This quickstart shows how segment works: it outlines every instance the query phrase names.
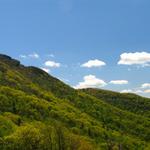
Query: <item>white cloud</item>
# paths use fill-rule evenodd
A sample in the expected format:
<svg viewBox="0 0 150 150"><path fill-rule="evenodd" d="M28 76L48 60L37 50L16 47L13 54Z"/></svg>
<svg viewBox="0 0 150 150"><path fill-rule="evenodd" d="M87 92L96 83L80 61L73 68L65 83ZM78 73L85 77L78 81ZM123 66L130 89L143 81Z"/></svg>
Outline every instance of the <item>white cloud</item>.
<svg viewBox="0 0 150 150"><path fill-rule="evenodd" d="M142 93L144 92L142 90L137 90L133 92L139 94Z"/></svg>
<svg viewBox="0 0 150 150"><path fill-rule="evenodd" d="M150 89L148 89L143 92L145 93L150 93Z"/></svg>
<svg viewBox="0 0 150 150"><path fill-rule="evenodd" d="M25 55L21 55L18 57L23 58L27 58L27 56Z"/></svg>
<svg viewBox="0 0 150 150"><path fill-rule="evenodd" d="M106 63L100 60L96 59L94 60L90 60L87 62L81 65L81 67L85 67L89 68L94 67L99 67L107 65L106 64Z"/></svg>
<svg viewBox="0 0 150 150"><path fill-rule="evenodd" d="M118 63L120 65L139 65L144 66L142 67L149 66L150 64L150 53L144 52L136 52L134 53L124 53L120 55L120 59Z"/></svg>
<svg viewBox="0 0 150 150"><path fill-rule="evenodd" d="M45 66L49 67L56 68L60 67L60 63L58 63L54 61L46 61L45 64Z"/></svg>
<svg viewBox="0 0 150 150"><path fill-rule="evenodd" d="M112 84L119 85L125 84L128 84L128 81L126 80L113 80L108 83Z"/></svg>
<svg viewBox="0 0 150 150"><path fill-rule="evenodd" d="M122 90L121 93L129 93L142 94L144 93L144 91L136 89L124 89L126 90Z"/></svg>
<svg viewBox="0 0 150 150"><path fill-rule="evenodd" d="M63 82L70 82L70 80L63 78L59 78L61 77L57 78Z"/></svg>
<svg viewBox="0 0 150 150"><path fill-rule="evenodd" d="M37 59L41 57L36 53L34 51L34 53L27 55L22 54L18 57L26 59L27 58L32 58Z"/></svg>
<svg viewBox="0 0 150 150"><path fill-rule="evenodd" d="M79 82L78 85L77 84L74 88L78 89L87 88L91 88L89 87L94 88L99 88L104 86L108 84L104 83L106 82L98 78L95 77L97 76L91 75L87 75L86 77L85 75L83 79L85 80L83 82Z"/></svg>
<svg viewBox="0 0 150 150"><path fill-rule="evenodd" d="M50 73L50 69L46 68L41 68L42 70L48 73Z"/></svg>
<svg viewBox="0 0 150 150"><path fill-rule="evenodd" d="M141 88L150 88L150 83L145 83L141 85Z"/></svg>
<svg viewBox="0 0 150 150"><path fill-rule="evenodd" d="M121 93L133 93L133 90L129 89L124 89L126 90L122 90Z"/></svg>
<svg viewBox="0 0 150 150"><path fill-rule="evenodd" d="M40 56L36 53L31 54L27 55L32 58L38 59L39 57Z"/></svg>

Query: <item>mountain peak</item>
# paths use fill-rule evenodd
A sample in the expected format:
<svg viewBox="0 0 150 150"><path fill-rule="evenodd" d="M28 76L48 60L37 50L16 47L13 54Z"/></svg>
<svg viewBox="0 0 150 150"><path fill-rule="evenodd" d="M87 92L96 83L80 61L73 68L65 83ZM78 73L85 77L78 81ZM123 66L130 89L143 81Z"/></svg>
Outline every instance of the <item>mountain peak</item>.
<svg viewBox="0 0 150 150"><path fill-rule="evenodd" d="M4 54L0 54L0 60L3 59L11 60L12 58L9 56Z"/></svg>
<svg viewBox="0 0 150 150"><path fill-rule="evenodd" d="M12 58L9 56L4 54L0 54L0 61L2 61L8 64L10 64L14 66L19 66L20 65L20 61L17 60Z"/></svg>

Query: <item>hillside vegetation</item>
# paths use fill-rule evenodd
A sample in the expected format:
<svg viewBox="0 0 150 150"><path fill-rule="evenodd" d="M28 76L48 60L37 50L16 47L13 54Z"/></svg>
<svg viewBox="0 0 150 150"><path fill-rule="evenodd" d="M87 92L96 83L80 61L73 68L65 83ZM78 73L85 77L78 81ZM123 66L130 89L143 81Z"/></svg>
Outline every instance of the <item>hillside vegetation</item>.
<svg viewBox="0 0 150 150"><path fill-rule="evenodd" d="M142 97L135 94L129 93L122 93L114 92L105 90L97 89L93 89L89 88L88 89L84 89L80 90L95 97L106 102L124 110L126 110L137 114L140 115L150 118L150 99L148 98Z"/></svg>
<svg viewBox="0 0 150 150"><path fill-rule="evenodd" d="M122 94L94 89L76 90L67 85L38 68L34 67L26 67L21 65L19 61L15 60L8 56L0 55L0 150L150 150L150 99L130 94Z"/></svg>

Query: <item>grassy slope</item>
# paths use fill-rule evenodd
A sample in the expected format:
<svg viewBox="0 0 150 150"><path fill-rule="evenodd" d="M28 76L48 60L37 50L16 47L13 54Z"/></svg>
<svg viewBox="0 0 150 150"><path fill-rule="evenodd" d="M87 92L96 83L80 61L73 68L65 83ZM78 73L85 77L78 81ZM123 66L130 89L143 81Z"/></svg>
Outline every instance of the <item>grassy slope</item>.
<svg viewBox="0 0 150 150"><path fill-rule="evenodd" d="M79 145L74 149L106 149L110 148L117 149L121 146L125 149L134 149L137 147L141 149L146 148L150 138L150 129L149 131L150 122L147 117L143 117L135 113L126 111L127 109L122 110L116 107L111 105L100 99L89 95L81 91L76 91L68 86L39 69L34 67L25 67L19 64L19 62L5 57L0 58L0 107L0 119L4 128L1 129L0 133L3 149L12 144L15 148L16 141L16 136L20 135L32 127L34 133L35 131L33 127L37 125L36 121L40 122L39 130L39 134L35 133L35 137L43 133L43 130L49 130L43 125L49 126L57 131L61 124L61 130L65 136L65 138L61 137L61 143L58 137L57 132L52 134L52 138L57 144L52 143L51 145L55 145L55 149L62 149L65 147L72 149L75 145ZM37 144L31 146L31 150L36 145ZM10 144L5 144L10 140ZM37 145L41 145L43 149L43 145L38 143ZM87 145L87 147L82 147L83 145ZM69 147L67 144L69 140ZM25 143L25 141L19 143Z"/></svg>

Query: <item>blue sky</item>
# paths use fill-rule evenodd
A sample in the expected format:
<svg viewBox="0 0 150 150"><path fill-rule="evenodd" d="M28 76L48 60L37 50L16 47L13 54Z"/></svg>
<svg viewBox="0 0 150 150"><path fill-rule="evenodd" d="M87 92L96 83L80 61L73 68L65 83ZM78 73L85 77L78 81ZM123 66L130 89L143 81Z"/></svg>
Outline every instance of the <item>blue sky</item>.
<svg viewBox="0 0 150 150"><path fill-rule="evenodd" d="M11 56L18 59L25 65L33 65L45 69L51 74L66 82L68 84L77 88L88 87L95 87L120 91L133 92L150 97L150 65L150 18L150 1L148 0L99 0L16 0L0 0L0 52Z"/></svg>

